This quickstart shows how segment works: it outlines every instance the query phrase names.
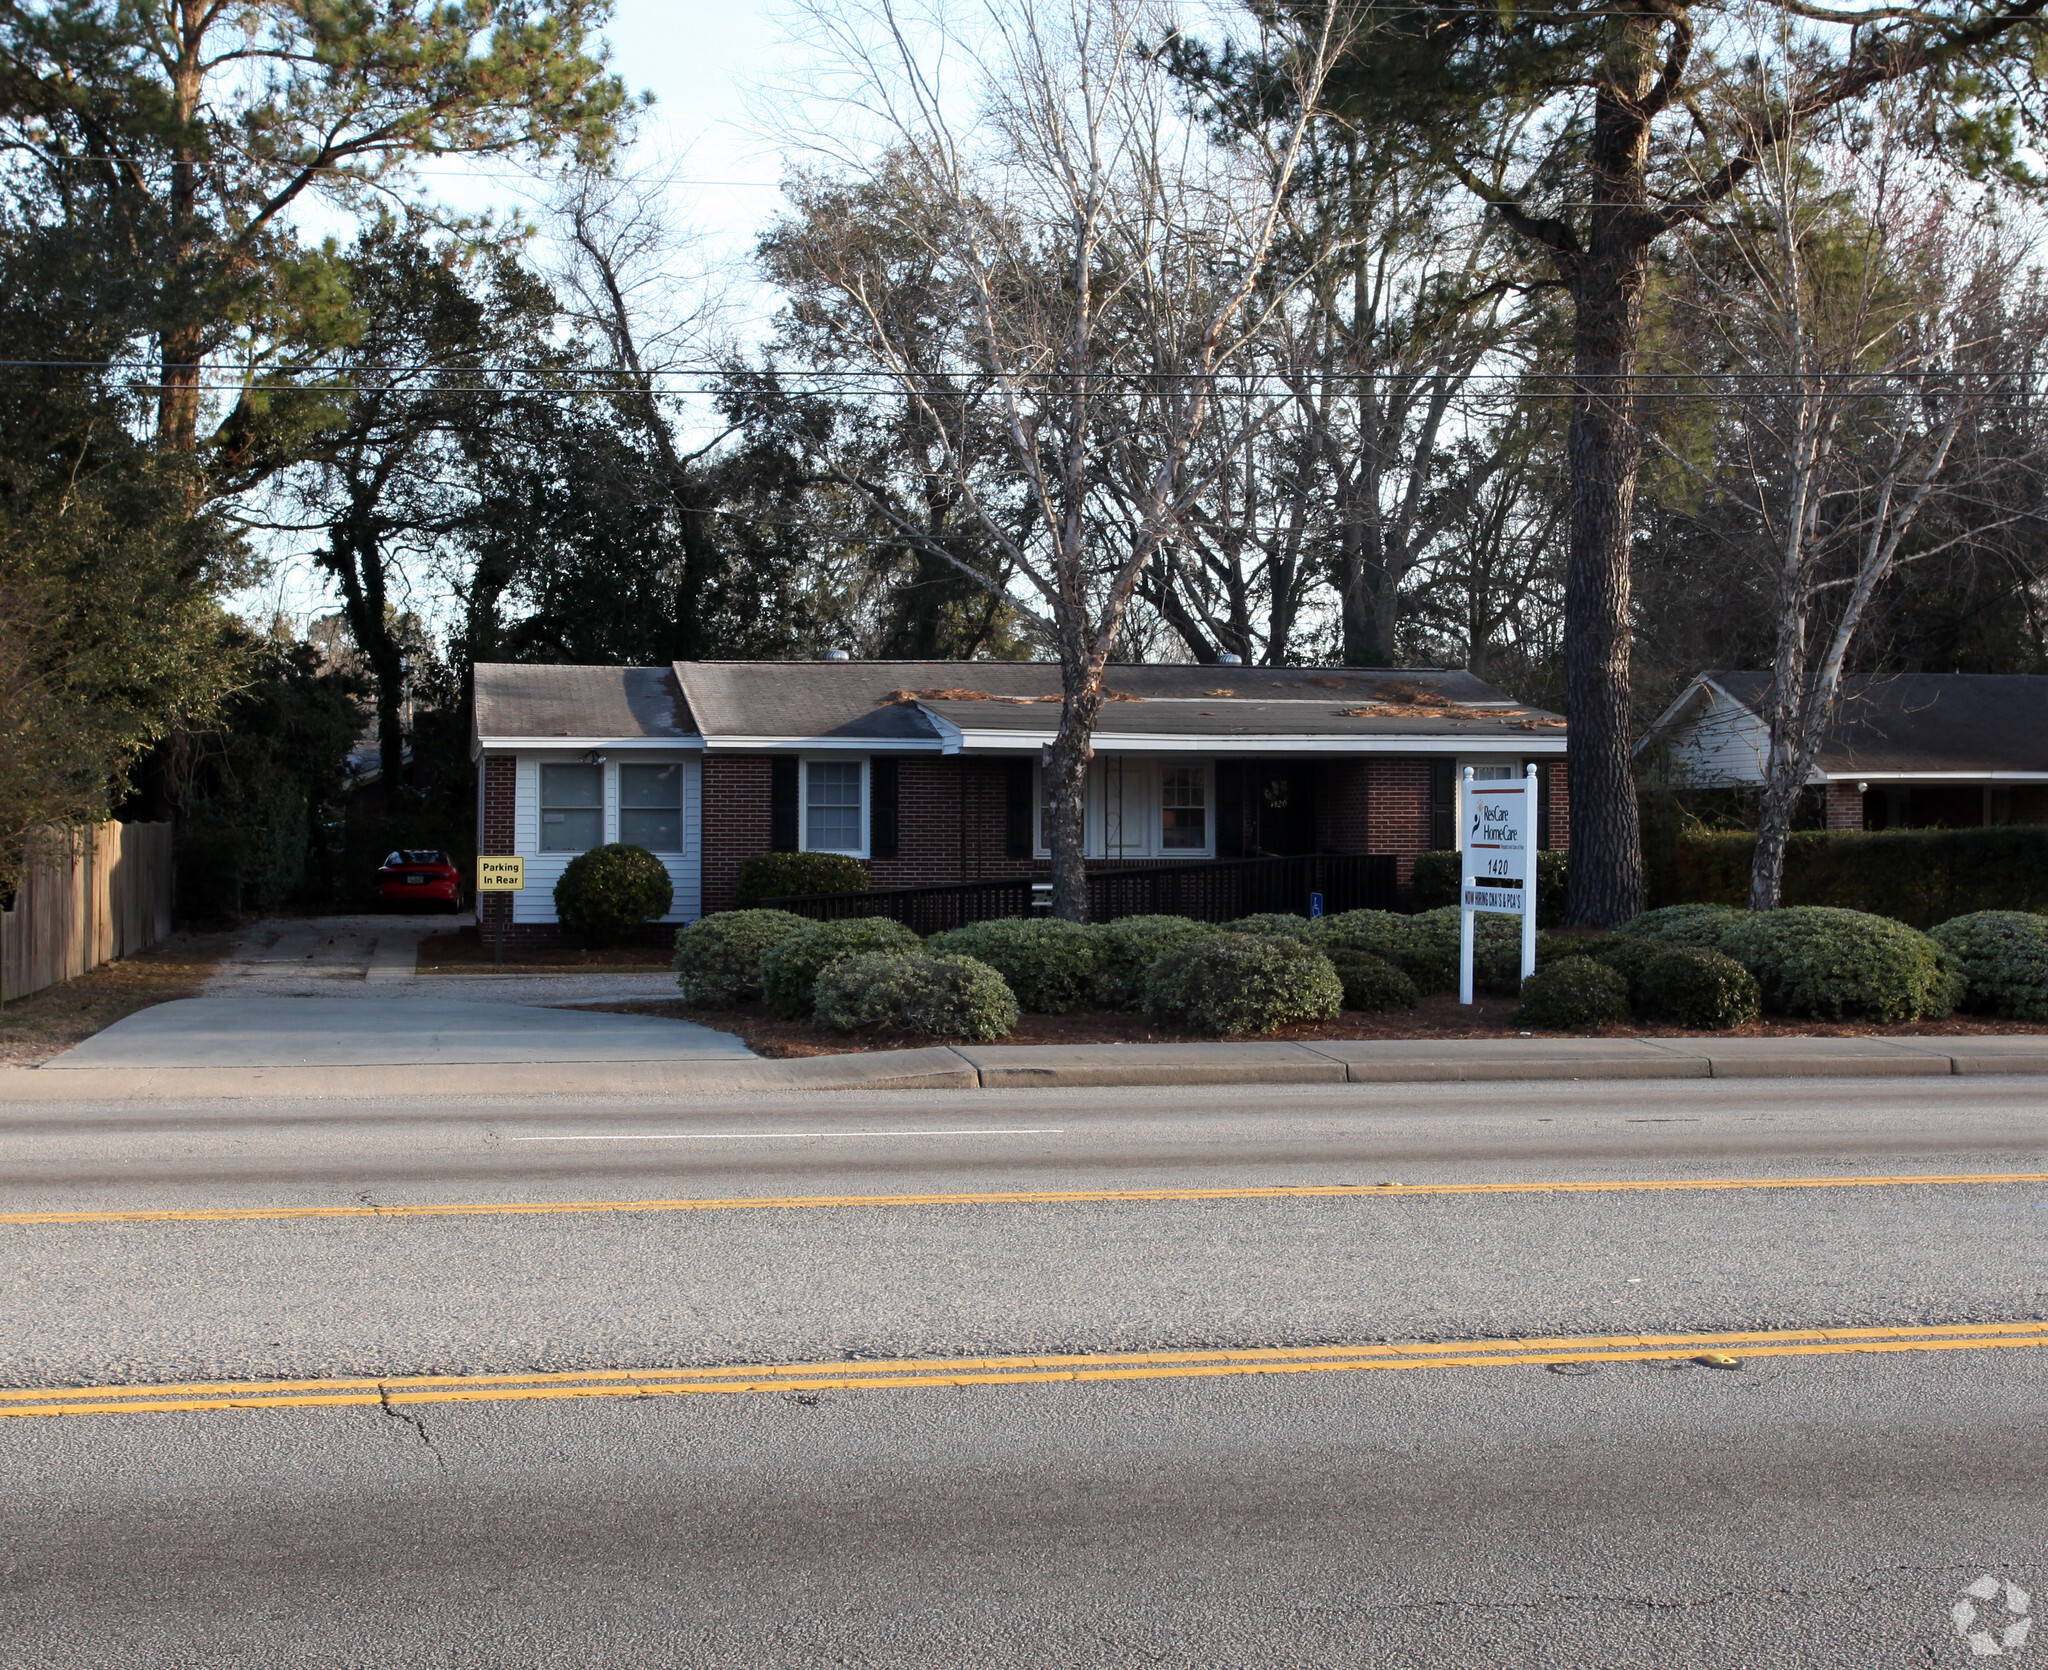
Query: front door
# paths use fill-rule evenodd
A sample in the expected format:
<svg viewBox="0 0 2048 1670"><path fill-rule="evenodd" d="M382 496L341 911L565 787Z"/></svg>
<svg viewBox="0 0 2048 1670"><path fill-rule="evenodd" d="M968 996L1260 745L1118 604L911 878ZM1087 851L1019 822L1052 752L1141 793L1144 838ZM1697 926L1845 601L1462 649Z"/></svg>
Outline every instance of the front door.
<svg viewBox="0 0 2048 1670"><path fill-rule="evenodd" d="M1316 852L1315 768L1313 762L1275 760L1217 761L1218 806L1218 858L1307 855Z"/></svg>

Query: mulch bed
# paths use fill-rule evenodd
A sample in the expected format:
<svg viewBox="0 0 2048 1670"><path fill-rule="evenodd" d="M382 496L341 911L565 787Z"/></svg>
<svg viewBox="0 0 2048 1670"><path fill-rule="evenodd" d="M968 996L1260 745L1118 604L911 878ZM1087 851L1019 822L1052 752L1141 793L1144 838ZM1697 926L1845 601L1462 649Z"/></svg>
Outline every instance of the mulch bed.
<svg viewBox="0 0 2048 1670"><path fill-rule="evenodd" d="M176 933L159 946L8 1003L0 1011L0 1066L38 1065L132 1013L158 1003L195 996L233 941L233 933Z"/></svg>
<svg viewBox="0 0 2048 1670"><path fill-rule="evenodd" d="M941 1041L919 1036L838 1033L807 1022L783 1021L759 1003L712 1011L690 1008L677 999L647 999L575 1005L577 1009L660 1016L696 1021L739 1036L758 1055L781 1058L923 1047ZM1434 994L1412 1010L1375 1013L1347 1012L1336 1021L1285 1027L1264 1037L1284 1041L1347 1040L1415 1040L1560 1036L1519 1030L1514 1024L1516 998L1483 996L1470 1008L1459 1005L1453 994ZM1897 1037L2044 1033L2039 1024L1954 1016L1943 1020L1887 1026L1813 1021L1764 1021L1725 1033L1699 1033L1668 1026L1610 1026L1576 1036L1624 1038L1649 1036L1780 1037ZM1080 1011L1061 1016L1027 1014L1003 1042L1013 1044L1163 1043L1210 1041L1209 1036L1159 1024L1141 1014L1124 1011Z"/></svg>

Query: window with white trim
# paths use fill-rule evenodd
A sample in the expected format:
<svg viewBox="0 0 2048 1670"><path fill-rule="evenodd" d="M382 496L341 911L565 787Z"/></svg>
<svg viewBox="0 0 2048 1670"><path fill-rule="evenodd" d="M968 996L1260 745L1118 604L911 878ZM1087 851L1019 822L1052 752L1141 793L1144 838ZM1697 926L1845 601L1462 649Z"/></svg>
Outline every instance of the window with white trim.
<svg viewBox="0 0 2048 1670"><path fill-rule="evenodd" d="M807 851L830 852L865 857L867 844L866 760L856 759L810 759L804 760L800 825L802 849Z"/></svg>
<svg viewBox="0 0 2048 1670"><path fill-rule="evenodd" d="M680 853L682 849L682 822L683 772L680 763L619 765L619 838L622 843L639 846L656 853Z"/></svg>
<svg viewBox="0 0 2048 1670"><path fill-rule="evenodd" d="M580 853L603 844L604 791L603 766L595 763L542 764L539 768L540 852Z"/></svg>

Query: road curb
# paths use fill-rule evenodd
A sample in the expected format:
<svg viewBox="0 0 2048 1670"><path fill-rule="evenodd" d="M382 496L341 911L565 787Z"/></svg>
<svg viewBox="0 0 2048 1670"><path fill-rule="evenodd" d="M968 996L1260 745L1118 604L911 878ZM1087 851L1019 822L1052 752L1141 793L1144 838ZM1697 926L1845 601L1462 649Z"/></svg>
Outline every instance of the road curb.
<svg viewBox="0 0 2048 1670"><path fill-rule="evenodd" d="M682 1097L826 1090L948 1090L1339 1083L1362 1085L1462 1082L2048 1075L2048 1034L1884 1039L1508 1039L1418 1041L1258 1041L1154 1045L965 1045L768 1060L647 1061L223 1068L0 1068L0 1105L228 1098L318 1099L499 1095L625 1095Z"/></svg>

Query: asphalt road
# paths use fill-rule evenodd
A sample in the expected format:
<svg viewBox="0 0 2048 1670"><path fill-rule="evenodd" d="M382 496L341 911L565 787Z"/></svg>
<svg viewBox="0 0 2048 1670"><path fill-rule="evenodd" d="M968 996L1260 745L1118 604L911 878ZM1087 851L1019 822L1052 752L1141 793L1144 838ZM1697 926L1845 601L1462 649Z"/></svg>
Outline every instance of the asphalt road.
<svg viewBox="0 0 2048 1670"><path fill-rule="evenodd" d="M1807 1355L1802 1344L1712 1369L1682 1359L1505 1366L557 1401L426 1402L0 1419L0 1666L1108 1665L1853 1665L1975 1662L1950 1610L1980 1578L2048 1591L2048 1348ZM1385 1087L805 1097L768 1101L35 1105L0 1117L0 1214L832 1198L836 1204L576 1212L0 1223L0 1384L20 1388L890 1360L2017 1322L2048 1318L2048 1182L1715 1188L1712 1182L2048 1173L2048 1083L2020 1079ZM1624 1181L1676 1184L1655 1190L859 1204L861 1195ZM1988 1645L2024 1617L2004 1589L1971 1602Z"/></svg>

